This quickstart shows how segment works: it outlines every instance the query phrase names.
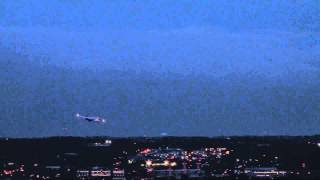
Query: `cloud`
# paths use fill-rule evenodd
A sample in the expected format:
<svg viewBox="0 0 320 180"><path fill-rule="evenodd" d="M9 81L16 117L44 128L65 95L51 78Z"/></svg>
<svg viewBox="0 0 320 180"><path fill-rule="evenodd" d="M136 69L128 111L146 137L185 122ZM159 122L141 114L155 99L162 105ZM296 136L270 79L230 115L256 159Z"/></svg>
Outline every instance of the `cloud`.
<svg viewBox="0 0 320 180"><path fill-rule="evenodd" d="M319 45L308 46L309 41L311 36L316 37L316 34L280 31L272 30L263 30L241 31L234 32L212 27L190 27L188 28L183 28L163 30L143 31L139 30L117 31L84 31L80 32L72 31L65 31L58 29L35 28L25 29L0 29L1 37L0 41L2 45L10 48L14 48L19 53L28 55L32 60L32 57L41 57L50 63L62 66L77 68L91 68L100 69L102 68L124 70L148 71L161 73L168 72L187 74L193 73L220 76L235 72L243 73L252 72L263 74L267 76L278 76L283 75L289 72L312 71L318 71L317 66L312 66L318 62L319 52Z"/></svg>

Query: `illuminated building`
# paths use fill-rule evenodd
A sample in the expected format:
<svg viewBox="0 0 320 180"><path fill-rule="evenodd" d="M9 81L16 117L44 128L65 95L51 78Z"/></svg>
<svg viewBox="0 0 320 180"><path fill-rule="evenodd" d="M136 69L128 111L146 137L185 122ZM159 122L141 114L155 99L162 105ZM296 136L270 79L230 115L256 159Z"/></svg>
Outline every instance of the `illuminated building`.
<svg viewBox="0 0 320 180"><path fill-rule="evenodd" d="M87 145L90 147L108 147L112 145L112 140L105 140L104 142L100 142L90 143Z"/></svg>
<svg viewBox="0 0 320 180"><path fill-rule="evenodd" d="M89 170L78 170L76 173L76 177L83 179L85 179L89 178L90 172L89 174Z"/></svg>
<svg viewBox="0 0 320 180"><path fill-rule="evenodd" d="M113 173L113 179L125 179L125 171L121 169L114 169L112 173Z"/></svg>
<svg viewBox="0 0 320 180"><path fill-rule="evenodd" d="M280 171L276 169L278 168L272 167L262 167L260 168L246 168L244 172L249 176L252 177L267 177L269 178L280 177L284 176L288 173L285 171Z"/></svg>

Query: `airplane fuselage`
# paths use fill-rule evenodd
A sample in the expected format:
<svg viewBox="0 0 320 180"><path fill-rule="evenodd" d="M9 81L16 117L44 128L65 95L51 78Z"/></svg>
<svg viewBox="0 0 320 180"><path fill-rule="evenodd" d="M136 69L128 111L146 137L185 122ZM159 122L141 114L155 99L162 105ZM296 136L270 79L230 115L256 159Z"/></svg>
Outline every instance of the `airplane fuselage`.
<svg viewBox="0 0 320 180"><path fill-rule="evenodd" d="M98 117L93 117L83 116L79 114L76 114L76 116L78 119L82 119L87 121L90 122L104 123L105 121L105 119Z"/></svg>

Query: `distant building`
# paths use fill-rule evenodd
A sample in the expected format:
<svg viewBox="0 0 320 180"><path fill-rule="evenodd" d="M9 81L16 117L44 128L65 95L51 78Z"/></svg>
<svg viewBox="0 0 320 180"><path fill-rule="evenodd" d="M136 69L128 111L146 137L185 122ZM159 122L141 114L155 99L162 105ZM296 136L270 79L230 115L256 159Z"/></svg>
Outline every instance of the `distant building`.
<svg viewBox="0 0 320 180"><path fill-rule="evenodd" d="M113 172L113 179L116 180L124 180L125 178L125 171L121 169L114 169Z"/></svg>
<svg viewBox="0 0 320 180"><path fill-rule="evenodd" d="M203 170L199 169L168 169L164 170L153 170L152 173L154 177L161 178L167 178L174 177L178 179L181 179L182 177L197 178L201 178L205 177L205 174Z"/></svg>
<svg viewBox="0 0 320 180"><path fill-rule="evenodd" d="M98 178L111 177L111 170L108 169L103 167L99 167L95 166L97 167L92 167L92 169L90 170L83 169L81 170L77 170L76 175L77 178L82 179L90 179L94 178L92 179Z"/></svg>
<svg viewBox="0 0 320 180"><path fill-rule="evenodd" d="M47 176L52 177L59 178L60 177L62 173L62 169L60 165L59 167L58 165L56 166L45 166L44 174L49 175Z"/></svg>
<svg viewBox="0 0 320 180"><path fill-rule="evenodd" d="M90 143L87 145L90 147L108 147L112 145L112 140L105 140L104 142L100 142Z"/></svg>
<svg viewBox="0 0 320 180"><path fill-rule="evenodd" d="M94 177L111 177L111 170L108 169L103 167L93 167L91 171L91 176Z"/></svg>
<svg viewBox="0 0 320 180"><path fill-rule="evenodd" d="M258 168L246 168L244 172L250 177L257 177L272 178L285 176L287 172L285 171L280 171L276 169L278 168L272 167L260 167Z"/></svg>
<svg viewBox="0 0 320 180"><path fill-rule="evenodd" d="M90 175L90 174L89 170L77 170L76 175L77 178L84 179L88 179Z"/></svg>

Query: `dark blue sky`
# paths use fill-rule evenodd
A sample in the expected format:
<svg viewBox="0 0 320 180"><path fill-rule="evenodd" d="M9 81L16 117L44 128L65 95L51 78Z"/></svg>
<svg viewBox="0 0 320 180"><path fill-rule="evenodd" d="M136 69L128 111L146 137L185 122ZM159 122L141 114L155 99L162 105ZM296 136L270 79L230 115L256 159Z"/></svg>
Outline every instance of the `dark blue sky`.
<svg viewBox="0 0 320 180"><path fill-rule="evenodd" d="M5 87L1 92L6 105L2 104L0 136L28 137L35 136L70 135L154 136L164 132L170 135L198 135L213 136L217 135L274 134L319 134L320 116L320 95L316 89L320 89L320 2L316 0L230 1L173 1L169 0L149 1L107 1L63 0L51 1L29 0L1 0L0 5L0 43L2 74L0 81ZM77 110L90 115L100 115L112 119L109 125L99 126L75 122L72 116Z"/></svg>

